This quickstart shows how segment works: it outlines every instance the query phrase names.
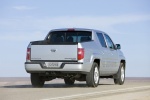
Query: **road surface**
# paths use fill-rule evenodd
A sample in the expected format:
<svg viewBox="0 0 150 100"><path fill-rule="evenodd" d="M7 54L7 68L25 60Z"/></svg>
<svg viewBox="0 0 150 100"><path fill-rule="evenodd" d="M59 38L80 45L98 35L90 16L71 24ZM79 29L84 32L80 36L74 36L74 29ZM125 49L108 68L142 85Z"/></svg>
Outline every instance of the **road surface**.
<svg viewBox="0 0 150 100"><path fill-rule="evenodd" d="M23 78L0 78L0 100L101 100L99 99L104 100L150 100L150 78L126 78L125 84L123 85L116 85L114 84L112 79L101 79L98 87L97 88L93 88L87 87L85 82L80 82L76 81L75 84L76 85L70 86L65 85L63 80L61 79L57 79L47 82L46 83L43 88L32 88L29 78L25 78L21 77Z"/></svg>

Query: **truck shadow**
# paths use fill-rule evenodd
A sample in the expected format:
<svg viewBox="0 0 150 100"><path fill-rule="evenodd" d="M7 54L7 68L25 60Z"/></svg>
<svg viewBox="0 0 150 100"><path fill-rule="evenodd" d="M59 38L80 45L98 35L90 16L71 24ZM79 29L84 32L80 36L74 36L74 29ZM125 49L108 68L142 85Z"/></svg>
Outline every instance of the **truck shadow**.
<svg viewBox="0 0 150 100"><path fill-rule="evenodd" d="M77 87L84 88L91 88L89 87L85 84L79 84L69 85L65 85L64 83L61 83L57 84L46 84L41 88L79 88ZM35 88L31 86L33 85L7 85L5 86L0 86L0 88ZM99 84L99 86L102 85L115 85L113 84Z"/></svg>

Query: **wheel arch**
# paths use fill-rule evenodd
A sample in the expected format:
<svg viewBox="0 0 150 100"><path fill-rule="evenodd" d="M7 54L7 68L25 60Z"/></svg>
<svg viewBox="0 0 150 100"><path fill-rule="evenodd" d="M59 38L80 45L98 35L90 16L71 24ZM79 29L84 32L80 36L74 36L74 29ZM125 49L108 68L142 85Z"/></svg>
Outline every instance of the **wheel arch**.
<svg viewBox="0 0 150 100"><path fill-rule="evenodd" d="M100 68L100 59L94 59L93 63L96 62L97 63L99 68Z"/></svg>
<svg viewBox="0 0 150 100"><path fill-rule="evenodd" d="M126 69L126 61L123 59L119 62L124 64L124 68Z"/></svg>

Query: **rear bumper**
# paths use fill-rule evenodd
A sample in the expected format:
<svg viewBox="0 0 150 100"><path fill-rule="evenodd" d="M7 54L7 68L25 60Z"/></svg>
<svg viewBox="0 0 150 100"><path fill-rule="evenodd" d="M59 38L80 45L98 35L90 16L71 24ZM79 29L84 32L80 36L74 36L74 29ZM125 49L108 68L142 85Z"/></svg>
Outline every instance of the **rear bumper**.
<svg viewBox="0 0 150 100"><path fill-rule="evenodd" d="M90 71L92 65L89 63L84 64L80 62L62 62L59 68L48 68L45 66L45 62L25 62L25 68L28 73L37 72L49 72L54 71L67 72L71 72L69 73L74 72L80 72L78 73L83 72L84 73L85 71L85 73Z"/></svg>

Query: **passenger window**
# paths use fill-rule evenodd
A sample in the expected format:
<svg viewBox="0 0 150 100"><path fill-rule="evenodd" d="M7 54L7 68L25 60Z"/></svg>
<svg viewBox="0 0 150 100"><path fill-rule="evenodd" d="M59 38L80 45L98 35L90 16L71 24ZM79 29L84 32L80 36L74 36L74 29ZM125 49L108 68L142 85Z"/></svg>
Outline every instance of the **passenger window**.
<svg viewBox="0 0 150 100"><path fill-rule="evenodd" d="M110 49L115 49L115 47L111 39L108 35L104 34L106 39L107 44Z"/></svg>
<svg viewBox="0 0 150 100"><path fill-rule="evenodd" d="M100 43L102 46L103 47L107 47L103 36L102 33L97 33L98 38Z"/></svg>

